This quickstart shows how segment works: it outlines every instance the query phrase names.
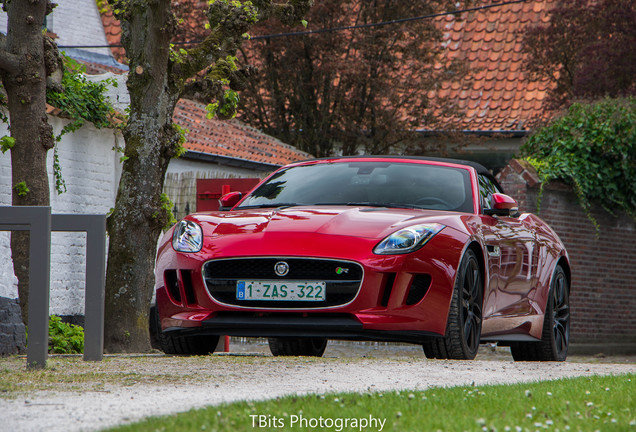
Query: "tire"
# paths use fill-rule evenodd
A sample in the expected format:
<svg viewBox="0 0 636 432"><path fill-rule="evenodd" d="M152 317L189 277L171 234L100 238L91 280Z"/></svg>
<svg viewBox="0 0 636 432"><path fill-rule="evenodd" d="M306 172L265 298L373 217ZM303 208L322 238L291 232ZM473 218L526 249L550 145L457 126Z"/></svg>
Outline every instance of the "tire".
<svg viewBox="0 0 636 432"><path fill-rule="evenodd" d="M219 336L202 335L182 336L173 335L169 332L165 332L161 331L161 326L159 316L158 308L154 307L154 313L156 324L158 345L160 350L166 354L183 355L206 355L214 352L218 344Z"/></svg>
<svg viewBox="0 0 636 432"><path fill-rule="evenodd" d="M463 256L458 270L450 306L445 337L432 338L423 344L423 349L427 358L469 360L474 359L479 348L482 322L483 290L483 278L476 254L470 248Z"/></svg>
<svg viewBox="0 0 636 432"><path fill-rule="evenodd" d="M160 326L159 317L156 311L156 305L152 305L150 309L149 316L149 329L150 343L152 348L160 351L161 347L159 340L159 332Z"/></svg>
<svg viewBox="0 0 636 432"><path fill-rule="evenodd" d="M562 361L566 360L569 343L570 327L569 294L569 286L566 274L561 266L557 266L552 279L545 314L541 342L511 342L510 348L514 361Z"/></svg>
<svg viewBox="0 0 636 432"><path fill-rule="evenodd" d="M312 337L310 338L268 338L268 342L271 353L275 356L308 356L321 357L323 354L326 348L328 340L326 338Z"/></svg>

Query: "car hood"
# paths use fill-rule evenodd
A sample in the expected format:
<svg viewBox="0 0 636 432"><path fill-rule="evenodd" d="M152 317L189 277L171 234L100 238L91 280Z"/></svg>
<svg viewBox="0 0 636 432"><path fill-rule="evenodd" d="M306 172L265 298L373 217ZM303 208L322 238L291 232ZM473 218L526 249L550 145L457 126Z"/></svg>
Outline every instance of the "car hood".
<svg viewBox="0 0 636 432"><path fill-rule="evenodd" d="M254 209L224 212L200 213L188 217L199 222L206 237L237 234L251 234L283 232L288 233L310 233L352 236L373 239L381 239L399 229L416 224L437 222L449 226L463 225L460 221L461 213L414 209L392 209L375 207L327 206L312 207L306 206L294 206L294 207L271 209Z"/></svg>

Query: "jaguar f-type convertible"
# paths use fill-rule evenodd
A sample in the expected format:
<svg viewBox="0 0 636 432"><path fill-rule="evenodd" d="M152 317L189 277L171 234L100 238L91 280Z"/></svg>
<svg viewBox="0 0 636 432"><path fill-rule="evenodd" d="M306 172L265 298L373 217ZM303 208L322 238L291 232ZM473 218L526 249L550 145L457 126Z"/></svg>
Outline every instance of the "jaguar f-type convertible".
<svg viewBox="0 0 636 432"><path fill-rule="evenodd" d="M381 156L360 156L311 160L292 164L275 171L245 196L235 191L221 197L222 211L190 214L168 231L160 243L156 265L156 307L154 311L161 350L175 354L203 354L213 352L221 335L268 338L272 355L323 355L328 339L392 341L422 345L426 357L445 359L474 359L481 342L494 342L510 347L514 360L561 361L566 358L570 333L569 294L571 276L567 251L555 232L535 215L519 212L517 202L505 194L492 174L480 164L458 160Z"/></svg>

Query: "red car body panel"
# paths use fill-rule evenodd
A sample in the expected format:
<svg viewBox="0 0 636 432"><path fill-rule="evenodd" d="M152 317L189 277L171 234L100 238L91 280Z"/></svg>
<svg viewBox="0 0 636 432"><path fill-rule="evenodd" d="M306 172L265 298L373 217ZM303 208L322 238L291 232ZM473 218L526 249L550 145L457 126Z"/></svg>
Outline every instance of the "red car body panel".
<svg viewBox="0 0 636 432"><path fill-rule="evenodd" d="M193 214L187 217L201 226L204 240L200 251L193 253L176 252L171 245L174 227L161 239L156 266L156 301L162 329L166 331L198 330L217 317L238 314L289 316L300 314L304 317L333 315L353 317L370 335L370 339L400 340L402 333L410 336L404 340L414 341L419 337L445 334L448 314L458 266L466 249L472 247L481 261L484 281L482 340L540 340L550 283L556 264L562 261L567 268L567 252L556 234L536 216L527 213L514 218L483 215L476 169L460 164L407 159L407 163L423 163L469 170L474 209L472 213L432 210L330 205L251 209ZM206 289L203 268L205 262L235 258L259 258L263 257L286 259L297 257L341 260L359 264L363 270L362 283L354 299L343 305L329 307L275 308L264 302L262 307L241 307L215 300ZM437 223L446 226L417 251L401 255L377 255L372 250L383 239L402 228L424 223ZM430 284L423 298L413 305L406 303L415 275L430 275ZM227 328L222 334L251 335L250 330ZM176 273L176 284L170 291L168 282L167 271ZM340 159L304 162L293 165L333 163ZM356 161L381 161L385 159L359 157ZM393 281L388 298L383 298L389 281ZM385 161L396 162L394 157Z"/></svg>

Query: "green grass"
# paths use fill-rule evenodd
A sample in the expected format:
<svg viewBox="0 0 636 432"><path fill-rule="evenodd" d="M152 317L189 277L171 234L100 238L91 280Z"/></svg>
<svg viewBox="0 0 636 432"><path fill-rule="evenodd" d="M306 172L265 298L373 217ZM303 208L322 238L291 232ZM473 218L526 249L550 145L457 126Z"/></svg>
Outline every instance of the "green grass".
<svg viewBox="0 0 636 432"><path fill-rule="evenodd" d="M614 376L588 377L512 385L442 388L435 388L424 391L407 391L360 394L356 393L300 396L291 396L263 402L240 402L191 411L171 416L152 418L142 422L110 429L114 431L273 431L380 431L380 423L361 428L362 419L374 418L384 423L383 431L544 431L636 431L636 374ZM300 425L298 420L301 416L309 421L323 419L323 427L309 423ZM349 419L349 425L339 424L340 420ZM361 419L357 425L352 426L353 419Z"/></svg>

